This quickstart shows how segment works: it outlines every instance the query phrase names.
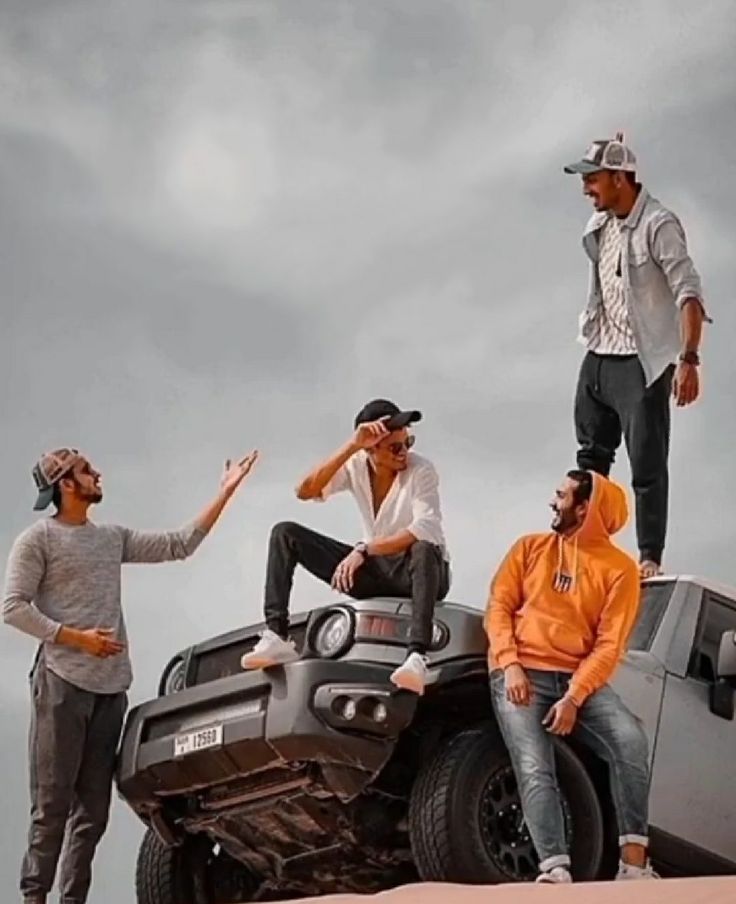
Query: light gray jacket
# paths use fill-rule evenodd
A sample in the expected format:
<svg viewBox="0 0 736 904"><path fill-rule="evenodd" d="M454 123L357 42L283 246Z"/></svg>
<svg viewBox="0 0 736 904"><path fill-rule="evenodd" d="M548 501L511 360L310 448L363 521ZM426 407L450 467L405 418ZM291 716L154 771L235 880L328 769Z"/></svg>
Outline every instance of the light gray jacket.
<svg viewBox="0 0 736 904"><path fill-rule="evenodd" d="M638 354L644 371L647 385L651 385L671 363L675 362L681 349L680 311L687 298L697 298L705 310L700 278L688 253L684 230L677 216L641 187L637 201L622 225L622 247L621 270L625 297ZM611 213L597 211L588 222L583 237L583 246L591 262L588 302L580 317L579 341L587 346L595 313L602 301L598 269L600 231ZM712 322L706 313L706 321Z"/></svg>

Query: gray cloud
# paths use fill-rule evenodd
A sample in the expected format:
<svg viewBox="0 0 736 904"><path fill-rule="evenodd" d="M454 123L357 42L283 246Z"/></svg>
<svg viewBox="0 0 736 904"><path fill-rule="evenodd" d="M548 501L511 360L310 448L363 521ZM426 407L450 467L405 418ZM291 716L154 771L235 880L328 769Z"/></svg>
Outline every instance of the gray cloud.
<svg viewBox="0 0 736 904"><path fill-rule="evenodd" d="M579 237L588 212L575 180L562 175L560 166L597 137L625 127L640 157L647 186L682 215L716 320L706 342L705 399L673 419L671 568L732 582L733 495L732 340L736 319L729 297L732 277L734 21L729 3L522 3L515 6L469 2L231 2L139 4L9 3L0 12L0 242L3 264L0 418L5 426L0 462L7 486L0 540L3 552L31 518L30 464L44 447L68 441L82 445L105 472L107 497L98 517L140 526L171 526L191 516L215 488L222 457L258 445L265 454L257 472L196 558L183 566L128 570L124 587L136 672L133 701L149 696L167 656L188 643L258 617L268 527L276 519L296 517L332 534L353 537L359 522L347 499L314 509L297 504L290 489L305 467L343 439L353 412L368 397L385 394L426 410L419 443L441 468L444 507L454 560L454 598L482 606L490 573L511 541L521 532L545 528L551 488L574 454L570 401L580 355L572 339L587 277ZM0 765L19 780L9 788L11 812L24 813L26 673L33 645L6 629L0 636L6 678L0 698L5 736ZM139 827L123 807L117 807L98 861L94 900L128 904ZM19 817L0 834L0 882L12 888L25 834ZM300 576L294 601L304 609L325 598L324 589ZM617 475L629 479L623 457Z"/></svg>

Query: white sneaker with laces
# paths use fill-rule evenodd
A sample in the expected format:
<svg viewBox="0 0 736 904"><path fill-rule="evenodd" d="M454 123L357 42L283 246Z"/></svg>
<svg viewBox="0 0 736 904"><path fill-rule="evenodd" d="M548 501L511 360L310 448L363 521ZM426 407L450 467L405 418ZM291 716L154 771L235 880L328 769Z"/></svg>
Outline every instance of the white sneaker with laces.
<svg viewBox="0 0 736 904"><path fill-rule="evenodd" d="M566 867L558 866L540 873L534 882L541 884L563 884L572 883L572 877L570 872Z"/></svg>
<svg viewBox="0 0 736 904"><path fill-rule="evenodd" d="M284 639L270 629L265 629L261 635L259 640L253 650L243 655L241 659L241 666L244 670L263 669L292 662L298 660L299 656L293 641Z"/></svg>
<svg viewBox="0 0 736 904"><path fill-rule="evenodd" d="M653 869L649 862L643 867L641 867L619 861L619 868L616 877L616 881L633 880L659 879L661 878Z"/></svg>
<svg viewBox="0 0 736 904"><path fill-rule="evenodd" d="M428 658L417 652L411 652L402 665L395 669L390 678L391 682L399 688L410 691L419 695L423 695L426 684L431 683L432 679L427 668Z"/></svg>

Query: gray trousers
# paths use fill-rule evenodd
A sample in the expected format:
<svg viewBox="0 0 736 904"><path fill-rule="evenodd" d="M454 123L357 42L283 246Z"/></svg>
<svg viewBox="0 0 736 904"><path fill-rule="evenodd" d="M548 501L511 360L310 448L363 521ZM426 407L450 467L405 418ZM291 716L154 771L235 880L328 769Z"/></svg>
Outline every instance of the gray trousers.
<svg viewBox="0 0 736 904"><path fill-rule="evenodd" d="M64 842L59 886L60 904L85 904L91 880L91 865L96 847L107 825L117 746L128 699L124 693L105 695L85 691L65 681L48 670L41 655L32 675L32 710L29 743L31 818L27 850L23 860L20 887L24 900L42 902L51 891Z"/></svg>
<svg viewBox="0 0 736 904"><path fill-rule="evenodd" d="M661 564L665 543L668 512L668 460L670 437L670 408L674 367L670 366L650 387L646 387L643 369L637 356L600 355L588 352L581 366L575 402L575 423L579 448L577 456L578 466L608 476L623 435L630 462L636 506L636 528L641 560L649 560Z"/></svg>

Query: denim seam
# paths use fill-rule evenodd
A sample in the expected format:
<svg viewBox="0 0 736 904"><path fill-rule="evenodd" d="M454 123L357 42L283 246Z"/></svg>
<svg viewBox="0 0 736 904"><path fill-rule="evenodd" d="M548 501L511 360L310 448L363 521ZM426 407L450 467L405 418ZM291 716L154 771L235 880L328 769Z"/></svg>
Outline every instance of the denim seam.
<svg viewBox="0 0 736 904"><path fill-rule="evenodd" d="M588 725L582 722L580 726L584 731L588 731L592 736L596 738L609 753L613 761L615 761L614 751L606 739ZM624 808L618 792L618 782L611 781L611 790L615 799L614 802L617 812L617 816L620 822L624 812ZM619 825L619 832L626 827ZM639 833L628 833L624 832L623 835L635 834Z"/></svg>

